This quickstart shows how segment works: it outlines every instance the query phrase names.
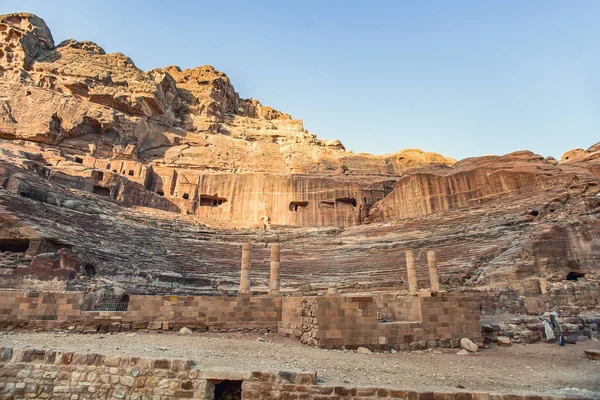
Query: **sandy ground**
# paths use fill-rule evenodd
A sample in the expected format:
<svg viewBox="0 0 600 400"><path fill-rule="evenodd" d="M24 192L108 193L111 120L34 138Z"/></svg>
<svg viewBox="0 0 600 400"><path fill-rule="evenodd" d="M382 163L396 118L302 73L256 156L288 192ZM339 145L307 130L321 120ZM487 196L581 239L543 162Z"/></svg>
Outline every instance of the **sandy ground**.
<svg viewBox="0 0 600 400"><path fill-rule="evenodd" d="M552 344L541 343L525 345L519 344L506 348L492 347L471 355L456 355L458 349L445 349L392 354L359 354L353 351L327 350L303 346L299 342L272 334L265 335L198 333L183 335L176 333L145 333L84 335L67 333L50 333L13 332L0 334L0 347L23 347L30 346L35 348L152 358L183 358L195 360L202 369L227 368L238 370L294 370L317 371L319 382L334 382L365 386L373 385L422 390L455 390L462 385L465 389L509 393L538 393L569 394L600 398L600 362L587 359L583 350L591 348L600 349L600 342L594 341L562 347Z"/></svg>

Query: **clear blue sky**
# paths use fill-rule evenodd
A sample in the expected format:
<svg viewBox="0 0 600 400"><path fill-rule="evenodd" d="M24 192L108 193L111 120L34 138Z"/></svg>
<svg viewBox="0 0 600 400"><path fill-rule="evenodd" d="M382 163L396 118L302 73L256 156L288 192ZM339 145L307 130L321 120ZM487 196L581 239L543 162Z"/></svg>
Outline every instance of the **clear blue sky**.
<svg viewBox="0 0 600 400"><path fill-rule="evenodd" d="M600 1L507 0L492 1L178 1L166 6L164 1L58 1L0 0L0 13L30 11L45 19L58 43L67 38L95 41L108 52L124 52L143 70L174 64L186 68L209 63L227 74L242 97L252 97L303 120L306 128L323 138L339 138L351 151L381 154L414 147L458 158L528 149L543 155L559 156L568 149L590 146L600 140Z"/></svg>

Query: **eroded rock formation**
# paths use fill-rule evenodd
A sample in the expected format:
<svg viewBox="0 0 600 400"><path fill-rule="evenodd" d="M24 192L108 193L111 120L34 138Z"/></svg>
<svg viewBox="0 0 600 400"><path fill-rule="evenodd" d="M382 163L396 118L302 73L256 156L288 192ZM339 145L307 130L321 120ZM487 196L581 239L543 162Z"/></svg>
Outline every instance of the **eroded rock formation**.
<svg viewBox="0 0 600 400"><path fill-rule="evenodd" d="M301 121L252 99L241 99L226 75L209 66L183 70L174 66L143 72L125 54L109 54L92 42L68 40L56 45L45 22L32 14L0 15L0 285L11 287L51 289L89 289L111 287L120 292L183 293L235 293L239 280L240 243L255 242L254 290L268 290L268 242L281 242L281 291L315 292L333 285L350 290L405 287L405 250L414 250L418 282L427 286L426 250L435 249L442 286L511 286L523 292L539 292L573 272L593 278L598 273L597 262L600 255L600 144L567 152L560 161L525 151L499 156L487 156L459 161L414 149L383 156L349 152L339 140L324 140L305 130Z"/></svg>

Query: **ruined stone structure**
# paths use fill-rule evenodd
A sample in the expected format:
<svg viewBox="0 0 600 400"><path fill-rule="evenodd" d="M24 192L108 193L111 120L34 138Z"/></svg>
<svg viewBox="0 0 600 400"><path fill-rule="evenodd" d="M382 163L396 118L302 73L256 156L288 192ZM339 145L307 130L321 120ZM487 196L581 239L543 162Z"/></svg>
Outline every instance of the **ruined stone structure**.
<svg viewBox="0 0 600 400"><path fill-rule="evenodd" d="M390 387L318 384L315 372L210 370L192 360L182 359L153 359L134 357L120 357L59 351L0 347L0 384L4 386L0 392L10 397L21 398L70 398L77 395L86 398L122 398L151 397L213 399L216 392L221 394L249 400L275 398L356 399L357 397L379 399L400 399L404 400L440 398L451 400L473 399L506 400L533 400L539 397L513 394L498 394L485 392L453 391L420 392ZM543 396L548 400L563 400L565 396ZM13 381L28 376L28 383Z"/></svg>
<svg viewBox="0 0 600 400"><path fill-rule="evenodd" d="M324 140L305 130L301 121L252 99L241 99L227 76L208 65L185 70L172 66L144 72L122 53L108 54L94 42L67 40L57 45L43 20L29 13L0 15L0 193L0 288L20 290L85 292L98 301L119 301L124 294L233 297L263 294L303 297L380 291L416 295L424 290L434 294L454 291L475 293L491 313L503 307L534 310L534 304L561 308L548 299L554 289L596 287L600 251L600 145L567 152L560 161L526 151L460 160L412 149L381 156L349 152L338 140ZM252 243L252 282L249 262L239 273L241 243ZM577 309L596 310L598 298L591 294ZM515 294L511 305L499 300L507 290ZM281 269L280 254L273 243L281 244L285 254Z"/></svg>

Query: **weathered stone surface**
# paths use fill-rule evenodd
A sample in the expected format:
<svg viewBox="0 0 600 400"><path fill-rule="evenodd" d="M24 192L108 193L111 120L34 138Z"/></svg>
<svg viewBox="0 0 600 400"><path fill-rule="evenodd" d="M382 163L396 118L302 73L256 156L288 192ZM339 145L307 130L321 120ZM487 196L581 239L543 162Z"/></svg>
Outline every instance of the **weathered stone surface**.
<svg viewBox="0 0 600 400"><path fill-rule="evenodd" d="M558 288L570 272L586 274L578 281L590 286L598 272L596 260L600 257L599 213L600 144L572 152L560 162L525 151L456 161L440 155L411 149L383 156L348 152L338 140L326 141L305 130L301 121L252 99L242 100L225 74L207 66L184 70L172 67L143 72L125 54L109 54L92 42L68 40L56 45L44 21L30 14L0 15L0 214L0 238L8 241L0 259L0 283L7 287L55 290L108 290L115 299L127 291L173 294L232 294L238 287L240 246L244 242L257 242L256 258L268 260L267 243L282 242L281 289L316 294L334 285L341 292L362 288L406 289L404 250L415 250L418 287L428 285L427 273L418 257L420 249L434 249L442 288L463 285L471 289L507 287L528 298L504 301L502 307L538 309L536 296ZM259 267L252 272L253 290L267 292L269 271ZM592 305L598 302L591 289L587 296L571 295ZM33 243L52 240L58 245L45 251ZM17 242L30 241L26 252L14 251ZM68 248L72 255L60 257L59 251Z"/></svg>
<svg viewBox="0 0 600 400"><path fill-rule="evenodd" d="M478 350L478 346L469 339L467 338L462 338L460 342L461 348L470 352L477 352Z"/></svg>
<svg viewBox="0 0 600 400"><path fill-rule="evenodd" d="M509 347L512 345L511 340L509 337L502 336L498 336L496 339L496 342L499 346L504 347Z"/></svg>
<svg viewBox="0 0 600 400"><path fill-rule="evenodd" d="M588 349L583 351L585 352L585 353L588 358L594 360L600 360L600 350Z"/></svg>

